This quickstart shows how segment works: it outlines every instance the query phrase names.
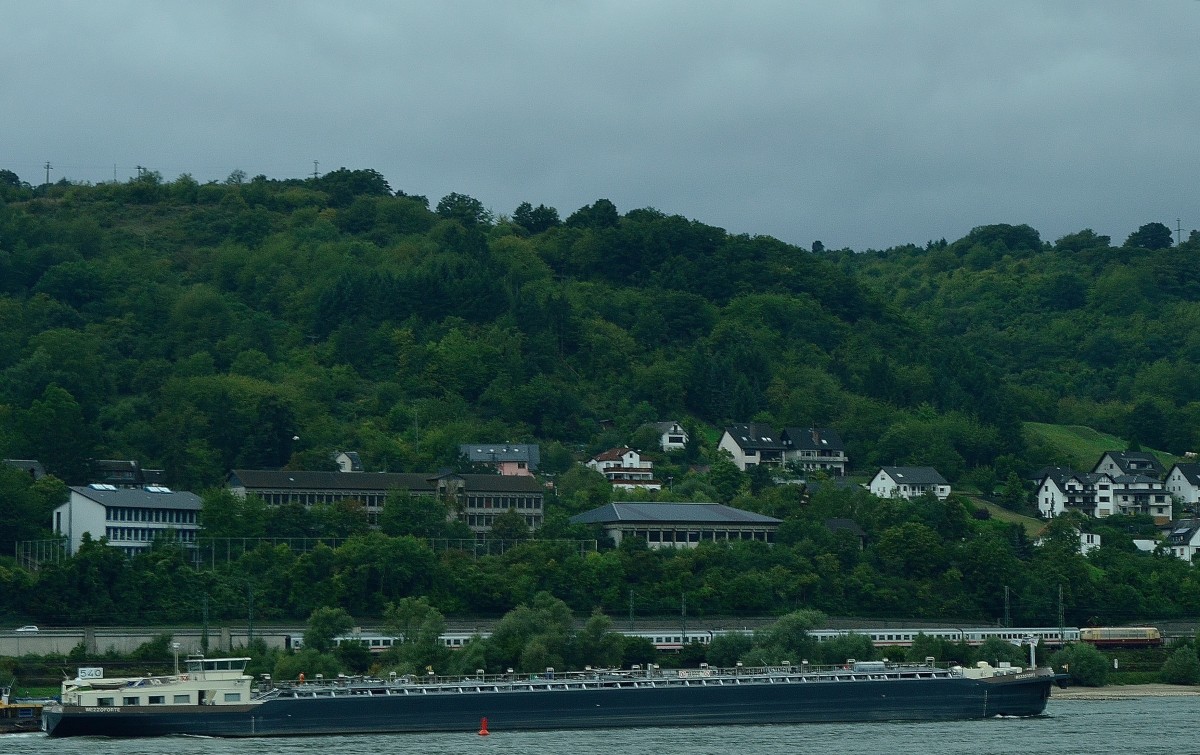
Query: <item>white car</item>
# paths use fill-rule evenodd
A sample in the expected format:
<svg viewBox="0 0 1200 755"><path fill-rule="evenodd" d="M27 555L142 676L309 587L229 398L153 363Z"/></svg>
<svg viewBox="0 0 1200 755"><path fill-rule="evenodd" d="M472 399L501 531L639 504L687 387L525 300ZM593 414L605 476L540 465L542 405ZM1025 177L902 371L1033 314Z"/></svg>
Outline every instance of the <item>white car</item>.
<svg viewBox="0 0 1200 755"><path fill-rule="evenodd" d="M35 633L39 631L39 628L35 625L26 625L16 629L15 632L28 633Z"/></svg>

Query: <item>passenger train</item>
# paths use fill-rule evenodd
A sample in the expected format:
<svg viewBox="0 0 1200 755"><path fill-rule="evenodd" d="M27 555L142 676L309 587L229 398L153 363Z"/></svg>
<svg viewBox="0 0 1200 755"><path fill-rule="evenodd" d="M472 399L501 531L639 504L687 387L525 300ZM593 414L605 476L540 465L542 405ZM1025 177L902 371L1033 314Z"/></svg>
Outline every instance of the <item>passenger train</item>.
<svg viewBox="0 0 1200 755"><path fill-rule="evenodd" d="M1103 647L1129 647L1162 645L1162 638L1158 630L1151 627L1123 628L1023 627L1019 628L975 627L934 627L930 628L870 628L809 630L809 635L821 643L850 635L866 635L877 647L910 647L919 635L977 647L992 638L1023 645L1035 641L1054 648L1066 643L1084 641ZM648 639L658 651L677 652L692 642L708 646L716 636L747 633L752 630L660 630L614 630L626 636ZM354 642L362 643L373 653L383 653L396 642L396 637L375 632L365 631L335 637L335 643ZM450 631L441 636L442 644L451 649L461 649L474 637L489 638L490 631ZM301 644L299 638L292 638L291 646L298 649Z"/></svg>

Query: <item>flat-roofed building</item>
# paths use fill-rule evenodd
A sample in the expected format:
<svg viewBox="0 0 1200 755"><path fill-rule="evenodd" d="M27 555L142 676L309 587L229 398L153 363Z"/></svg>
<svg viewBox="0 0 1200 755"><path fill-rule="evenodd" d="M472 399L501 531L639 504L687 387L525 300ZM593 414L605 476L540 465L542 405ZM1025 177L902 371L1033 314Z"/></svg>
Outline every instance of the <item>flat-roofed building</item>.
<svg viewBox="0 0 1200 755"><path fill-rule="evenodd" d="M625 539L642 539L652 548L674 547L678 548L695 547L703 542L754 541L773 543L781 520L715 503L667 503L615 502L571 517L571 524L596 524L601 526L617 546Z"/></svg>
<svg viewBox="0 0 1200 755"><path fill-rule="evenodd" d="M540 528L544 517L544 487L533 477L473 474L381 473L362 472L352 473L312 471L262 470L233 470L227 484L237 496L256 495L268 505L298 504L308 506L354 500L363 504L370 526L376 526L388 494L393 491L415 496L436 496L450 504L448 509L476 533L488 532L496 516L512 509L523 515L530 529Z"/></svg>

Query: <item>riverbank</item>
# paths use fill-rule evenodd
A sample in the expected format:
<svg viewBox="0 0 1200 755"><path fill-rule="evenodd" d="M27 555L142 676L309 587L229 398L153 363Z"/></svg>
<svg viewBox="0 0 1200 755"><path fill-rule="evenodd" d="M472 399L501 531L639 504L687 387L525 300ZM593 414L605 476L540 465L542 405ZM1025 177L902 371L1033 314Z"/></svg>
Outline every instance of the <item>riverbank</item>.
<svg viewBox="0 0 1200 755"><path fill-rule="evenodd" d="M1063 688L1052 688L1051 699L1098 700L1126 700L1155 697L1179 697L1200 696L1200 687L1162 684L1143 684L1139 685L1119 685L1100 687L1082 687L1074 686Z"/></svg>

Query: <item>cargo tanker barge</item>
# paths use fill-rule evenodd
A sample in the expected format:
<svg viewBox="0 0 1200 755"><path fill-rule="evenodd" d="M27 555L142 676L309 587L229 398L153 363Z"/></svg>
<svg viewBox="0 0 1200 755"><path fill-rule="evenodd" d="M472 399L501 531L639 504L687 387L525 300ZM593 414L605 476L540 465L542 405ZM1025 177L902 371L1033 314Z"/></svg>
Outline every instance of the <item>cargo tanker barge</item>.
<svg viewBox="0 0 1200 755"><path fill-rule="evenodd" d="M50 737L85 736L138 737L179 735L246 737L423 732L492 732L531 730L878 721L931 721L1041 715L1057 677L1051 669L935 667L930 658L924 665L850 661L839 667L817 667L806 664L759 668L603 671L447 678L394 677L387 679L344 677L273 684L267 677L256 684L244 671L248 658L192 658L186 661L186 671L163 676L105 679L100 669L81 669L79 677L63 682L61 702L43 710L43 727Z"/></svg>

